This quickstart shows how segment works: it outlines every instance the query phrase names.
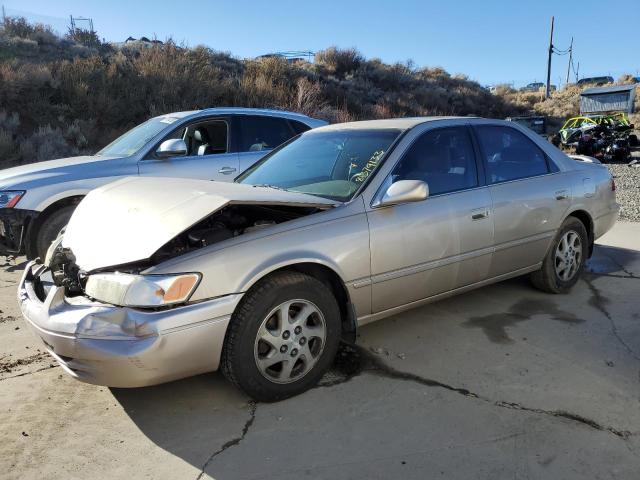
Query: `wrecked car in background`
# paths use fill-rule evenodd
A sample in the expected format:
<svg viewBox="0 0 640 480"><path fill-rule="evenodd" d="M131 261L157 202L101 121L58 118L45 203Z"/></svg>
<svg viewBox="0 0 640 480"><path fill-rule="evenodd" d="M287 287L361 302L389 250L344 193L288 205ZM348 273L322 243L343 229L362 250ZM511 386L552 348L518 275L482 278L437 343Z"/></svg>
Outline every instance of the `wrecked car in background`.
<svg viewBox="0 0 640 480"><path fill-rule="evenodd" d="M227 378L256 400L273 401L310 389L331 365L341 339L354 341L356 327L438 299L515 276L530 274L534 286L551 293L567 292L576 282L595 240L613 226L618 214L613 178L603 165L573 160L531 131L508 121L436 117L347 123L313 129L283 145L229 184L185 179L126 178L93 191L78 205L65 233L52 244L43 263L29 262L17 291L22 314L46 348L69 375L86 382L117 387L149 385L220 369Z"/></svg>
<svg viewBox="0 0 640 480"><path fill-rule="evenodd" d="M558 132L561 143L563 147L575 149L575 154L595 157L602 161L625 161L631 156L631 147L638 145L637 135L633 133L634 125L630 123L628 117L623 112L613 114L604 114L581 116L569 118Z"/></svg>
<svg viewBox="0 0 640 480"><path fill-rule="evenodd" d="M328 123L299 114L284 111L238 108L213 108L204 110L174 113L153 118L125 133L95 155L61 159L30 164L0 171L0 255L17 255L25 252L28 258L43 257L48 247L68 221L79 201L91 190L121 177L134 175L196 178L220 181L230 181L272 149L299 133Z"/></svg>

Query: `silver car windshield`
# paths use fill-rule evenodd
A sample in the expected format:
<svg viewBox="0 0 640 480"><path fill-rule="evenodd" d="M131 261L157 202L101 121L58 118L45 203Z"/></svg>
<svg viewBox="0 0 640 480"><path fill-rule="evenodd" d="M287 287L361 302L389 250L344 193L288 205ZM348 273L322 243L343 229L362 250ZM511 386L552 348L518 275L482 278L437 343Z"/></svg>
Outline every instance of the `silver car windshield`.
<svg viewBox="0 0 640 480"><path fill-rule="evenodd" d="M395 129L381 129L359 130L346 129L322 132L309 131L269 155L238 177L236 181L240 183L269 186L275 188L305 193L343 202L351 199L365 181L375 172L389 148L402 131Z"/></svg>
<svg viewBox="0 0 640 480"><path fill-rule="evenodd" d="M168 116L153 118L135 127L119 137L97 153L97 155L104 156L127 156L134 155L159 133L177 120L179 118Z"/></svg>

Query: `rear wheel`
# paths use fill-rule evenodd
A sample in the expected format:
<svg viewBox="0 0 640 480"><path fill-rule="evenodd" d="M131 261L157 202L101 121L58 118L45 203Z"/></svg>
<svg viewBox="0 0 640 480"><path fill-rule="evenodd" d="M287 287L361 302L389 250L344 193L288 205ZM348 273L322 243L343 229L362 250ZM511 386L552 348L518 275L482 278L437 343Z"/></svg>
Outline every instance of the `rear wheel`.
<svg viewBox="0 0 640 480"><path fill-rule="evenodd" d="M271 276L260 282L247 293L233 315L228 328L221 360L221 369L225 377L257 401L276 401L301 393L315 385L331 364L338 348L340 336L340 314L337 302L329 288L315 278L298 272L283 272Z"/></svg>
<svg viewBox="0 0 640 480"><path fill-rule="evenodd" d="M69 205L53 212L43 221L38 230L35 239L35 255L44 260L47 251L51 243L57 238L61 231L68 223L76 206L74 205Z"/></svg>
<svg viewBox="0 0 640 480"><path fill-rule="evenodd" d="M556 236L543 262L541 269L531 274L532 283L536 288L549 293L567 293L578 280L583 269L588 251L588 237L586 229L583 223L575 217L568 217L563 223Z"/></svg>

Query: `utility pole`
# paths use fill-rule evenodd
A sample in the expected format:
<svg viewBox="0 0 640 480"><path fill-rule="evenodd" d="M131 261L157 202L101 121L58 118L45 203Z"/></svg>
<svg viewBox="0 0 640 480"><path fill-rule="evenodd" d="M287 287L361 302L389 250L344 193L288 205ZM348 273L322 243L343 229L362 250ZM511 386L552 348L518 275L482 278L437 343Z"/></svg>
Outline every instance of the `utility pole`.
<svg viewBox="0 0 640 480"><path fill-rule="evenodd" d="M550 88L551 66L553 50L553 38L554 22L554 18L552 15L551 20L551 27L549 44L548 55L547 77L546 86L545 98L550 98Z"/></svg>
<svg viewBox="0 0 640 480"><path fill-rule="evenodd" d="M567 70L566 81L565 83L567 84L569 83L570 67L571 69L572 59L572 50L573 42L573 38L572 36L569 50L569 57Z"/></svg>

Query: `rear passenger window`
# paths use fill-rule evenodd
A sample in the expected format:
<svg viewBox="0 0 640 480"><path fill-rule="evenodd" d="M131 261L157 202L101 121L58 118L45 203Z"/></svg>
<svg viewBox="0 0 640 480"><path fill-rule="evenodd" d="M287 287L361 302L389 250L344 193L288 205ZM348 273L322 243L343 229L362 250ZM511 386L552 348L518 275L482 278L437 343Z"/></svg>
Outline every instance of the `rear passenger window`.
<svg viewBox="0 0 640 480"><path fill-rule="evenodd" d="M287 120L281 118L265 116L240 116L240 141L239 152L270 150L283 143L295 135Z"/></svg>
<svg viewBox="0 0 640 480"><path fill-rule="evenodd" d="M452 127L439 129L425 133L411 146L394 169L391 177L393 182L401 180L419 180L424 181L428 184L430 196L471 188L478 186L477 171L473 147L468 130L464 127Z"/></svg>
<svg viewBox="0 0 640 480"><path fill-rule="evenodd" d="M542 175L549 173L547 158L543 151L522 133L512 128L497 126L478 126L477 130L480 146L485 158L488 182L492 184L513 180Z"/></svg>

